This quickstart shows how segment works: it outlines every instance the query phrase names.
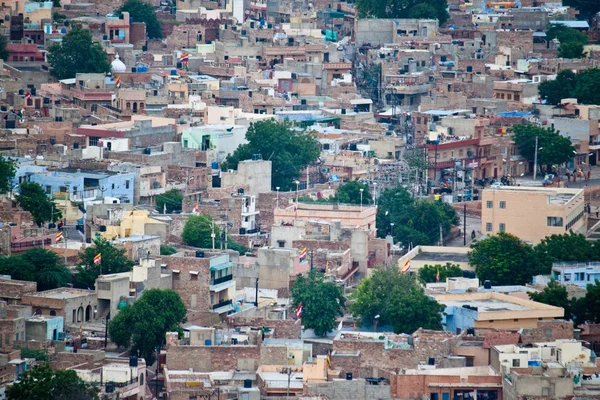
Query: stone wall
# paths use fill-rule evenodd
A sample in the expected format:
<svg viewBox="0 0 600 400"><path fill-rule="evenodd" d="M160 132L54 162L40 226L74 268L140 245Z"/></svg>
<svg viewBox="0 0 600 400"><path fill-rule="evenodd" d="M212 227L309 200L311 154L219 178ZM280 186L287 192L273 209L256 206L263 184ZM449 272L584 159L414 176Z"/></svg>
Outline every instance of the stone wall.
<svg viewBox="0 0 600 400"><path fill-rule="evenodd" d="M257 317L235 317L234 316L226 318L226 324L229 328L244 327L265 327L273 329L273 338L280 339L295 339L300 338L301 328L301 324L296 320L286 319L288 320L274 320Z"/></svg>
<svg viewBox="0 0 600 400"><path fill-rule="evenodd" d="M166 363L167 368L171 370L186 370L191 369L195 372L228 371L233 369L237 369L245 371L253 371L258 367L261 356L260 346L251 346L237 345L235 346L172 346L167 350Z"/></svg>

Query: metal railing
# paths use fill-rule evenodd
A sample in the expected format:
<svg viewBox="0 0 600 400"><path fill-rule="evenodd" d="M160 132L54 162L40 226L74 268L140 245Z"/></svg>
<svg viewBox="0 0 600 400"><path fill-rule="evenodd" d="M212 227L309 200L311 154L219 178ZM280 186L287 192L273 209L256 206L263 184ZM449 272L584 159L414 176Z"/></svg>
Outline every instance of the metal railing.
<svg viewBox="0 0 600 400"><path fill-rule="evenodd" d="M218 308L226 306L232 304L232 300L230 299L228 299L212 305L211 308L212 309L218 309Z"/></svg>
<svg viewBox="0 0 600 400"><path fill-rule="evenodd" d="M220 278L211 279L210 281L210 285L215 285L226 282L230 281L233 279L232 275L228 275Z"/></svg>

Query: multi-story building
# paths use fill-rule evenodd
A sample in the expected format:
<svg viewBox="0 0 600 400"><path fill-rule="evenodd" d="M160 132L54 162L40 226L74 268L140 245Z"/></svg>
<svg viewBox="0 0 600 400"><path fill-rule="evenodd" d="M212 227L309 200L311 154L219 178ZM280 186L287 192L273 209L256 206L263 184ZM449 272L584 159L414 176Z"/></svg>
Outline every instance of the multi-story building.
<svg viewBox="0 0 600 400"><path fill-rule="evenodd" d="M482 196L482 210L481 231L490 235L505 232L512 234L529 243L538 243L546 237L555 234L564 234L570 231L577 233L585 233L587 228L587 215L584 209L585 204L584 193L583 189L560 188L522 187L510 186L484 190Z"/></svg>
<svg viewBox="0 0 600 400"><path fill-rule="evenodd" d="M596 280L600 280L600 263L596 262L588 263L578 263L560 262L558 263L553 263L551 274L552 278L563 285L576 285L585 289L588 284L594 284Z"/></svg>

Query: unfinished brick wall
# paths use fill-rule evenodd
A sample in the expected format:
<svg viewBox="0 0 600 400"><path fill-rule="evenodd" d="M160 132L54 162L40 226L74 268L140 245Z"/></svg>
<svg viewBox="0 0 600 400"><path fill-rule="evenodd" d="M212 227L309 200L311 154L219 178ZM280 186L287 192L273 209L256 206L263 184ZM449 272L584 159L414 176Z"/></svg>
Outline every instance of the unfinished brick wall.
<svg viewBox="0 0 600 400"><path fill-rule="evenodd" d="M226 320L226 324L229 328L244 327L265 327L273 330L273 338L280 339L295 339L300 338L301 328L301 324L296 321L298 320L273 320L257 317L228 317Z"/></svg>
<svg viewBox="0 0 600 400"><path fill-rule="evenodd" d="M210 281L209 262L209 258L183 257L166 256L161 258L161 264L166 264L168 271L179 270L179 273L173 273L173 289L179 294L187 309L208 312L210 311L210 294L209 287ZM190 273L191 271L198 272L197 275Z"/></svg>
<svg viewBox="0 0 600 400"><path fill-rule="evenodd" d="M167 368L171 370L181 370L192 369L197 372L228 371L234 369L249 370L253 370L259 365L260 357L260 346L247 346L239 345L237 346L172 346L167 350L166 361Z"/></svg>
<svg viewBox="0 0 600 400"><path fill-rule="evenodd" d="M520 336L522 344L551 341L559 339L573 339L573 323L569 321L538 321L536 329L524 329Z"/></svg>

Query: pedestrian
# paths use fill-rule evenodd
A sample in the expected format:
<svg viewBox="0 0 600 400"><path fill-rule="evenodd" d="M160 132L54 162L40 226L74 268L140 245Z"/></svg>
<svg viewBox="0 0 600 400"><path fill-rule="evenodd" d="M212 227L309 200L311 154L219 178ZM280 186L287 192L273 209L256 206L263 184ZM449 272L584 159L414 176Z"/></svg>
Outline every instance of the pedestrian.
<svg viewBox="0 0 600 400"><path fill-rule="evenodd" d="M599 211L600 213L599 207L596 207L595 211L596 217L597 218L599 218Z"/></svg>
<svg viewBox="0 0 600 400"><path fill-rule="evenodd" d="M571 176L569 172L567 170L566 174L568 181L569 183L570 181Z"/></svg>
<svg viewBox="0 0 600 400"><path fill-rule="evenodd" d="M476 233L474 229L471 234L471 239L474 240L476 236Z"/></svg>

